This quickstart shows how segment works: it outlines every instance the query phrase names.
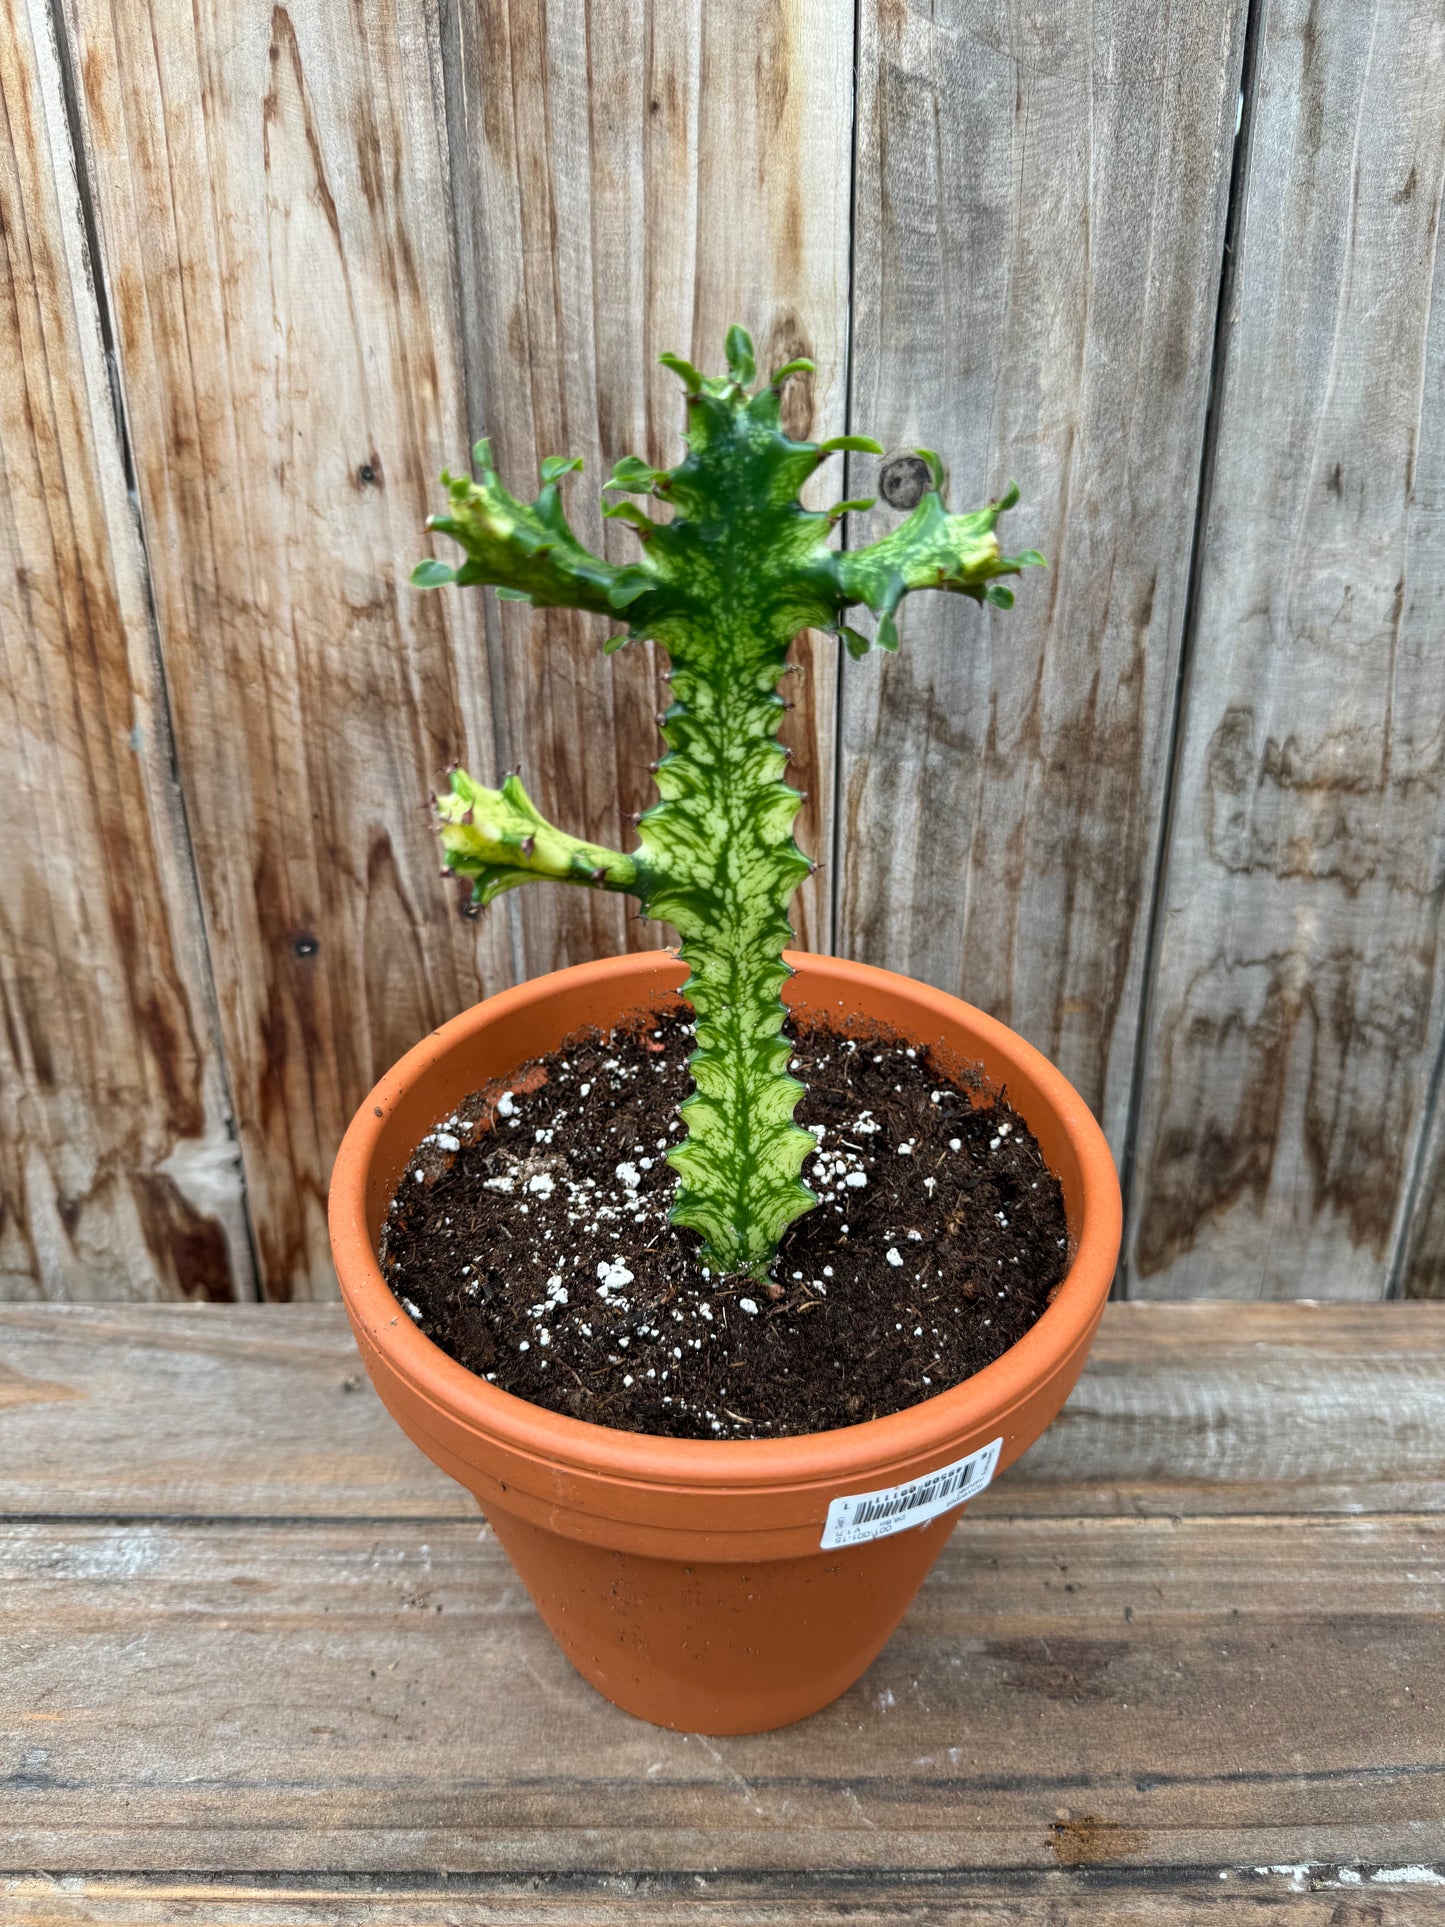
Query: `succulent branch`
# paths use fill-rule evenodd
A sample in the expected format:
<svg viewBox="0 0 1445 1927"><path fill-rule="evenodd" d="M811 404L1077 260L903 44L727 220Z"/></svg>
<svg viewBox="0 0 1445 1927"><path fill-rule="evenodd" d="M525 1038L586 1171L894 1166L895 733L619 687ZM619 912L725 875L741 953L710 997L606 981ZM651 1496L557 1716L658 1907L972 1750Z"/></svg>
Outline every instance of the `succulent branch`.
<svg viewBox="0 0 1445 1927"><path fill-rule="evenodd" d="M943 504L941 474L908 519L872 545L838 554L836 572L842 593L850 604L865 604L879 616L873 647L896 650L898 639L894 615L903 596L916 589L932 588L961 594L1009 610L1015 595L999 578L1020 573L1027 566L1044 565L1044 558L1033 549L1010 558L1002 555L994 527L1000 514L1015 504L1019 491L1013 486L1000 501L970 514L950 514ZM855 656L866 653L870 644L850 630L844 636Z"/></svg>
<svg viewBox="0 0 1445 1927"><path fill-rule="evenodd" d="M701 1233L703 1263L713 1270L766 1275L786 1226L817 1202L800 1175L815 1140L793 1122L802 1087L789 1073L782 998L791 897L813 866L792 837L801 796L785 782L786 754L776 740L785 705L777 692L793 637L810 626L841 635L852 654L897 647L896 609L909 591L933 587L1010 607L1013 596L1000 580L1042 560L1035 552L1002 556L994 526L1017 492L971 515L950 514L938 457L920 450L931 483L911 515L881 540L852 552L828 546L841 515L869 503L841 502L828 512L804 509L798 491L832 452L882 453L877 444L853 435L818 444L793 441L780 426L782 384L812 363L792 362L755 391L752 341L737 327L727 335L728 376L709 380L686 362L664 355L687 389L686 458L671 470L624 457L605 484L606 514L634 526L643 549L639 561L617 567L591 554L574 537L560 505L559 477L581 463L548 460L537 500L525 505L501 488L486 442L477 445L480 480L446 478L452 509L428 524L459 542L466 558L455 570L435 561L417 565L416 585L487 583L543 607L573 607L620 617L627 627L603 648L650 636L669 652L673 701L660 725L668 751L654 768L659 801L639 819L639 849L629 856L568 837L541 818L515 776L491 791L458 771L438 805L444 856L484 903L520 883L543 877L634 893L648 915L676 926L691 973L684 989L697 1018L693 1093L680 1108L688 1135L668 1155L679 1179L672 1219ZM860 603L878 617L871 641L843 620Z"/></svg>
<svg viewBox="0 0 1445 1927"><path fill-rule="evenodd" d="M459 769L451 772L451 789L435 798L443 856L450 871L473 880L473 899L484 906L506 890L532 880L544 879L629 892L638 889L637 862L624 854L571 837L552 826L535 807L517 775L508 775L499 791L486 788Z"/></svg>
<svg viewBox="0 0 1445 1927"><path fill-rule="evenodd" d="M607 614L610 591L619 570L586 549L574 536L561 505L559 483L563 475L582 466L580 459L549 458L542 463L542 488L532 504L521 503L503 488L493 464L489 440L477 441L473 451L481 480L441 473L452 502L450 513L428 518L428 528L452 536L466 552L466 559L457 569L435 560L420 563L411 575L414 586L492 584L506 597L545 607L571 607Z"/></svg>

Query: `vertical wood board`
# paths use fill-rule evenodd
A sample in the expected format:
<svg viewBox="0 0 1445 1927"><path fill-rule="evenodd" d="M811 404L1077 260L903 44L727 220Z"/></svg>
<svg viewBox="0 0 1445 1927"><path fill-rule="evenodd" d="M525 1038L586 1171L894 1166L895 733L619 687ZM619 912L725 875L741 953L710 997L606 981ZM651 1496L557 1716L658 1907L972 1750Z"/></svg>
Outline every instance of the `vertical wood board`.
<svg viewBox="0 0 1445 1927"><path fill-rule="evenodd" d="M739 0L725 8L638 0L602 6L485 1L452 7L447 48L474 434L490 434L506 485L530 496L542 456L582 454L587 467L568 483L567 510L582 540L617 561L636 553L632 532L598 514L598 488L617 456L635 452L668 465L681 457L682 388L656 357L671 349L718 373L727 326L739 320L753 332L763 373L803 353L817 360L817 374L791 383L784 409L792 433L825 436L843 428L848 286L853 0ZM519 765L540 807L564 828L625 849L633 842L625 819L654 800L647 765L661 750L654 717L668 702L651 645L602 658L607 626L596 617L499 604L490 613L501 764ZM627 899L538 886L515 893L525 975L666 938L663 927L638 922ZM806 636L795 646L794 709L782 734L795 751L792 779L808 794L797 837L810 854L826 859L831 843L836 643ZM826 868L798 894L794 923L802 947L830 948Z"/></svg>
<svg viewBox="0 0 1445 1927"><path fill-rule="evenodd" d="M419 595L406 585L440 468L466 441L438 20L428 0L379 0L364 7L160 0L122 7L66 0L158 613L265 1290L298 1297L334 1291L323 1217L330 1163L349 1113L389 1062L442 1020L509 980L510 957L502 925L464 923L442 882L425 800L441 768L458 756L487 765L493 746L481 605L474 598Z"/></svg>
<svg viewBox="0 0 1445 1927"><path fill-rule="evenodd" d="M1130 1262L1131 1292L1160 1296L1373 1297L1384 1294L1398 1247L1445 1007L1441 930L1445 861L1445 332L1439 223L1445 156L1439 77L1445 62L1445 16L1428 0L1381 0L1373 7L1270 0L1263 12L1244 201L1182 735L1145 1065Z"/></svg>
<svg viewBox="0 0 1445 1927"><path fill-rule="evenodd" d="M1414 1299L1445 1299L1445 1105L1441 1101L1445 1088L1438 1068L1432 1117L1421 1147L1421 1155L1412 1193L1407 1202L1407 1216L1398 1272L1398 1296Z"/></svg>
<svg viewBox="0 0 1445 1927"><path fill-rule="evenodd" d="M150 630L143 556L126 483L52 20L44 5L2 0L0 18L0 761L6 779L0 879L0 1298L230 1298L254 1292L236 1145L229 1126L208 969L180 799L172 779L170 727Z"/></svg>
<svg viewBox="0 0 1445 1927"><path fill-rule="evenodd" d="M1041 547L1052 567L1025 575L1013 613L984 612L961 598L914 595L901 611L902 652L848 664L844 678L840 950L939 984L1011 1023L1062 1067L1123 1149L1204 423L1241 61L1244 4L1160 9L1069 2L1030 12L974 0L945 0L928 11L868 0L861 13L852 426L899 450L923 442L951 463L953 506L974 507L1017 479L1023 499L1001 527L1005 548ZM876 464L858 463L849 494L873 494ZM865 540L899 519L881 506L855 534Z"/></svg>

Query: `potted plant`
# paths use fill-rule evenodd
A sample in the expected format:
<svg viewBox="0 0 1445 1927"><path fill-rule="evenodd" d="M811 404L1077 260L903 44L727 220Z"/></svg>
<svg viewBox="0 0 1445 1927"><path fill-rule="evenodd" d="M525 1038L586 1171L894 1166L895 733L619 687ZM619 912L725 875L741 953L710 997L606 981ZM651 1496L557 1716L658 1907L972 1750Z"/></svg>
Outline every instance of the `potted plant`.
<svg viewBox="0 0 1445 1927"><path fill-rule="evenodd" d="M582 1674L616 1703L663 1725L721 1733L778 1726L823 1706L861 1674L894 1628L971 1494L1030 1445L1061 1407L1081 1368L1112 1279L1121 1229L1118 1183L1099 1127L1063 1077L1022 1039L957 999L883 970L787 952L791 895L812 867L791 834L801 796L786 783L779 690L791 641L804 627L836 632L853 655L897 648L896 611L906 593L931 587L1010 607L1007 579L1042 558L1001 554L994 525L1017 493L970 515L947 511L941 462L925 449L890 467L894 495L917 504L882 540L848 551L828 543L849 502L821 514L802 508L798 491L835 450L883 451L857 436L800 444L782 430L779 396L797 361L757 388L750 338L732 328L722 379L665 356L686 387L687 457L670 471L627 457L606 482L610 514L637 530L640 559L615 566L579 544L560 505L559 481L580 462L548 459L533 503L507 494L482 441L476 478L444 476L451 507L429 524L461 545L461 563L421 562L417 586L485 584L540 608L582 608L621 625L604 649L649 636L668 653L673 704L659 722L668 750L654 769L659 801L638 820L637 849L625 853L570 836L546 821L515 774L494 791L457 769L438 805L446 866L470 882L480 905L535 879L627 893L681 934L681 948L566 969L486 999L421 1042L375 1087L348 1130L333 1173L329 1220L342 1293L362 1354L383 1400L419 1447L475 1495L557 1639ZM460 1116L497 1143L523 1066L678 1002L695 1018L689 1094L659 1145L652 1182L672 1186L669 1316L710 1339L723 1319L751 1332L798 1289L823 1306L825 1278L775 1277L779 1240L806 1230L819 1199L804 1177L824 1168L840 1224L859 1176L794 1117L802 1093L786 1021L887 1026L929 1065L978 1066L936 1093L965 1115L1006 1098L1062 1191L1059 1274L1042 1315L991 1364L934 1393L920 1387L883 1401L883 1414L783 1436L738 1436L757 1416L688 1411L681 1341L641 1378L618 1348L606 1424L572 1416L564 1402L505 1390L506 1371L470 1371L424 1333L424 1312L382 1275L378 1243L460 1148ZM571 1292L596 1291L594 1323L612 1318L629 1251L616 1224L617 1260L593 1284L573 1271L519 1281L523 1297L540 1292L527 1384L545 1384L552 1314ZM929 1277L949 1281L967 1257L941 1229L928 1246ZM623 1384L654 1413L697 1437L631 1430ZM923 1262L888 1246L902 1299ZM545 1171L513 1208L524 1214L554 1184ZM845 620L861 604L877 618L871 641ZM528 1337L508 1354L521 1372Z"/></svg>

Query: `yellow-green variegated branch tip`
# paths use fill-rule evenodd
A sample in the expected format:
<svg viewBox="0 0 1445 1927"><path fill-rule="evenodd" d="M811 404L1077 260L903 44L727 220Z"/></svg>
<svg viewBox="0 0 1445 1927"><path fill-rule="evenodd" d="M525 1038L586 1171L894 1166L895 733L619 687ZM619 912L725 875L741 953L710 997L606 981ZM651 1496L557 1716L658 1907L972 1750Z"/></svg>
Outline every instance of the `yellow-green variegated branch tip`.
<svg viewBox="0 0 1445 1927"><path fill-rule="evenodd" d="M507 889L542 878L628 892L636 888L637 868L632 857L567 835L550 824L535 807L517 775L508 775L500 790L488 789L459 769L451 772L450 789L435 798L443 857L449 870L473 881L473 899L484 906Z"/></svg>
<svg viewBox="0 0 1445 1927"><path fill-rule="evenodd" d="M431 524L461 545L462 563L422 562L412 576L417 585L490 583L504 596L609 615L621 626L604 648L649 636L670 654L672 702L660 724L667 751L654 769L659 801L639 820L639 849L627 856L568 837L543 820L514 776L492 792L458 773L439 805L447 864L472 878L481 902L539 876L633 892L648 916L677 926L691 974L685 989L697 1018L693 1092L681 1108L688 1134L668 1155L679 1181L672 1220L701 1234L703 1264L714 1272L766 1275L785 1227L817 1202L801 1175L815 1141L793 1121L802 1086L789 1073L782 998L791 897L812 867L792 836L801 797L785 782L786 754L776 740L785 707L777 691L792 638L805 627L837 632L853 655L897 647L896 611L907 593L931 587L1008 607L1014 598L1003 580L1042 560L1034 551L1002 555L994 526L1017 492L968 515L948 511L939 458L920 449L930 482L913 512L879 540L858 550L835 550L828 539L842 513L872 502L844 502L823 513L803 508L798 493L825 458L843 450L882 454L876 443L850 435L819 444L792 440L781 427L780 398L785 378L812 365L794 362L757 386L751 339L738 327L727 335L727 376L709 378L676 357L663 357L686 387L686 456L671 470L624 457L606 482L604 514L630 523L642 542L637 561L610 564L578 543L562 510L557 484L577 463L548 459L536 501L524 504L501 487L487 442L476 447L478 478L447 479L451 508ZM861 603L878 618L872 639L844 620Z"/></svg>

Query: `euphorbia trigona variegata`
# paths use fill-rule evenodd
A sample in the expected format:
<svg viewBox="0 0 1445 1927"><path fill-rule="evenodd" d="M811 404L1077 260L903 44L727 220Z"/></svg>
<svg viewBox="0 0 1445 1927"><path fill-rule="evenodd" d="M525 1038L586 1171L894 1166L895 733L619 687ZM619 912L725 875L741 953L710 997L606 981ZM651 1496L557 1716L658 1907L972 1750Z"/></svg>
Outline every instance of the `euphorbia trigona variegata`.
<svg viewBox="0 0 1445 1927"><path fill-rule="evenodd" d="M429 560L413 571L417 586L484 584L541 608L574 607L627 623L603 648L652 637L670 656L672 703L660 725L668 750L654 770L659 799L639 820L637 850L625 854L565 834L543 818L515 775L493 791L458 770L438 804L444 857L484 905L509 888L541 878L633 894L650 917L676 926L691 973L684 991L696 1014L695 1091L680 1108L687 1135L668 1155L679 1179L672 1220L702 1234L702 1262L712 1270L766 1276L783 1230L817 1202L799 1175L815 1141L793 1121L802 1086L789 1073L782 998L791 896L812 867L792 836L801 796L784 781L786 754L776 739L785 704L778 691L791 641L805 627L839 633L852 654L898 647L894 613L907 592L932 587L1011 607L1012 592L996 580L1042 560L1035 552L1001 556L994 525L1017 491L970 515L948 513L938 458L920 449L932 483L907 519L871 546L843 551L828 544L841 515L871 503L841 503L826 513L803 508L798 493L824 459L840 449L882 453L875 443L849 435L818 444L790 440L779 422L782 383L813 364L793 361L755 391L752 341L736 326L727 335L727 378L705 379L685 361L664 356L687 388L687 456L676 468L658 471L634 456L620 460L604 488L612 494L650 497L671 515L656 521L625 499L603 509L635 527L643 553L633 564L609 564L578 543L561 508L558 481L581 461L548 458L535 502L520 503L501 486L485 440L474 451L481 479L444 477L452 507L427 525L454 538L466 553L457 569ZM860 603L877 615L872 642L843 620Z"/></svg>

